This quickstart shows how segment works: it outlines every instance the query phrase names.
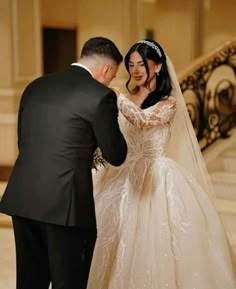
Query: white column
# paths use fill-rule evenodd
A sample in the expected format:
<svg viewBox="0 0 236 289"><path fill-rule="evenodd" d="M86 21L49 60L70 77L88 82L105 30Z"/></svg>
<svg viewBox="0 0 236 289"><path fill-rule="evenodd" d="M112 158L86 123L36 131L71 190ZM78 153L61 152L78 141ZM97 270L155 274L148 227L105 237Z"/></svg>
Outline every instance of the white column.
<svg viewBox="0 0 236 289"><path fill-rule="evenodd" d="M17 155L17 148L16 125L17 114L19 99L24 88L29 82L40 75L42 71L41 64L41 32L39 0L0 0L0 42L1 46L0 55L0 61L1 65L0 74L0 165L12 165Z"/></svg>

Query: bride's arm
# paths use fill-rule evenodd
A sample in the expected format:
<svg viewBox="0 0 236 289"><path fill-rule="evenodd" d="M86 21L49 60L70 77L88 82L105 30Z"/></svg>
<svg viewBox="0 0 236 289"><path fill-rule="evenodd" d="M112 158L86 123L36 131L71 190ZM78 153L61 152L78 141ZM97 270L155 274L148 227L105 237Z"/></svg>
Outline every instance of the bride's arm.
<svg viewBox="0 0 236 289"><path fill-rule="evenodd" d="M129 122L138 127L150 127L159 125L163 125L169 123L173 118L175 114L176 110L176 102L175 98L170 96L168 99L160 101L156 104L151 107L143 110L129 100L125 97L118 97L118 105L121 112Z"/></svg>

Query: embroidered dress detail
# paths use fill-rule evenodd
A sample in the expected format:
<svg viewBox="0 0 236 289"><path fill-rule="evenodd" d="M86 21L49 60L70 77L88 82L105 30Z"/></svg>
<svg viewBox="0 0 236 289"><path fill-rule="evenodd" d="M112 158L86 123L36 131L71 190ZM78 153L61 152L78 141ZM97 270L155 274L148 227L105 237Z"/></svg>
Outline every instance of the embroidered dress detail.
<svg viewBox="0 0 236 289"><path fill-rule="evenodd" d="M195 179L190 172L168 157L167 150L170 138L170 127L176 114L175 98L170 97L146 109L142 110L124 95L119 95L118 99L119 113L119 124L128 146L128 154L125 162L119 167L108 165L94 172L94 192L97 222L98 236L93 257L89 280L87 289L198 289L236 289L229 248L221 222L209 197Z"/></svg>

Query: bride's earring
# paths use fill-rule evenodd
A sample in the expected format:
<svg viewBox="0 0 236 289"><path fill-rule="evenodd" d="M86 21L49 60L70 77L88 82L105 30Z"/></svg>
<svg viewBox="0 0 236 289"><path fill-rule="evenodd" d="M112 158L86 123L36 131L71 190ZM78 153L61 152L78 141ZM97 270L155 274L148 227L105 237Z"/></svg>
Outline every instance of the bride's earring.
<svg viewBox="0 0 236 289"><path fill-rule="evenodd" d="M160 72L160 71L162 67L162 64L158 64L155 68L156 68L156 71L155 72L158 77Z"/></svg>

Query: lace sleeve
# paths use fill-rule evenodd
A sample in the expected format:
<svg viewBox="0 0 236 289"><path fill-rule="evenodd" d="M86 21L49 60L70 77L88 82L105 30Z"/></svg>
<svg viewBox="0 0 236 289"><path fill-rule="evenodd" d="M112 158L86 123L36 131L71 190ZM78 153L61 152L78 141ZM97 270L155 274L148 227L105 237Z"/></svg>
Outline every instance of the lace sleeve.
<svg viewBox="0 0 236 289"><path fill-rule="evenodd" d="M130 123L140 128L145 127L151 127L159 125L163 125L171 122L175 114L176 110L176 101L174 97L170 97L167 99L159 102L153 106L143 110L136 105L125 96L122 95L118 97L118 105L121 112Z"/></svg>

